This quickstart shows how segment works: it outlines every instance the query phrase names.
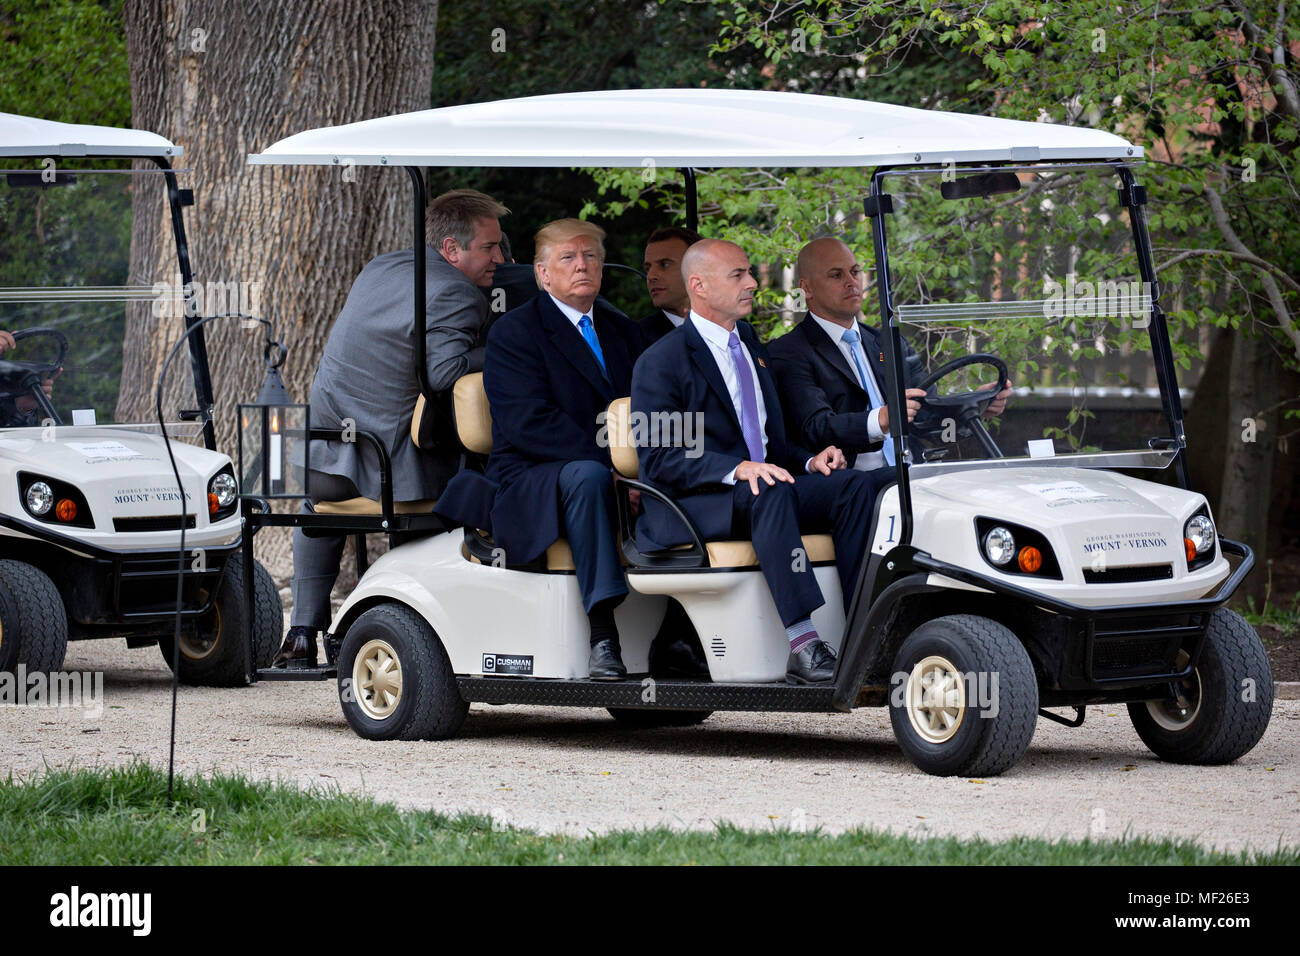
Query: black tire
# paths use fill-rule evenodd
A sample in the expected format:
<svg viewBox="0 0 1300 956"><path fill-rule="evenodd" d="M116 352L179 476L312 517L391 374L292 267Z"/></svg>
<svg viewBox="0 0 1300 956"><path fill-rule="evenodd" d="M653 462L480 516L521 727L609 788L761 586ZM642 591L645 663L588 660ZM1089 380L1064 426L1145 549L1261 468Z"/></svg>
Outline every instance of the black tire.
<svg viewBox="0 0 1300 956"><path fill-rule="evenodd" d="M1039 699L1037 679L1029 656L1019 639L1005 626L976 615L953 615L934 619L918 627L904 642L895 656L890 698L891 723L898 743L919 769L936 776L994 776L1012 767L1029 747L1036 725ZM960 692L951 708L925 707L926 675L943 677Z"/></svg>
<svg viewBox="0 0 1300 956"><path fill-rule="evenodd" d="M608 708L608 712L614 720L625 727L639 729L649 729L663 727L682 727L700 724L711 715L713 711L691 710L668 710L637 708Z"/></svg>
<svg viewBox="0 0 1300 956"><path fill-rule="evenodd" d="M246 685L245 590L241 553L236 552L228 559L212 611L182 632L179 680L187 685L223 687ZM254 561L254 624L253 633L256 668L270 667L283 629L283 609L274 581L261 563ZM173 660L173 637L169 634L159 639L159 648L166 663L171 668Z"/></svg>
<svg viewBox="0 0 1300 956"><path fill-rule="evenodd" d="M1190 717L1173 703L1159 701L1128 704L1130 718L1140 738L1152 752L1166 761L1185 764L1212 765L1230 763L1250 751L1264 735L1272 715L1274 685L1267 654L1256 631L1237 613L1221 608L1213 612L1196 670L1181 687Z"/></svg>
<svg viewBox="0 0 1300 956"><path fill-rule="evenodd" d="M418 613L403 604L385 603L363 612L346 631L338 659L339 695L345 717L358 735L369 740L435 740L452 738L459 731L468 710L468 702L462 698L448 656L434 630ZM376 670L368 668L367 661L378 663L387 674L396 674L396 693L383 695L370 681Z"/></svg>
<svg viewBox="0 0 1300 956"><path fill-rule="evenodd" d="M68 639L68 625L62 598L53 582L43 571L27 563L11 560L0 560L0 671L14 674L21 663L27 673L60 671L64 662Z"/></svg>

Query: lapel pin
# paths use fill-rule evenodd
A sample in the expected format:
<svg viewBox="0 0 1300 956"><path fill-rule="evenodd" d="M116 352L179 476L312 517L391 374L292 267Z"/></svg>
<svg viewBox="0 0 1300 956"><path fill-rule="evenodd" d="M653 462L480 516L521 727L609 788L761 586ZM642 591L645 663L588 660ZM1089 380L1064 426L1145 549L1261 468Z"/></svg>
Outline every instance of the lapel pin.
<svg viewBox="0 0 1300 956"><path fill-rule="evenodd" d="M766 363L761 357L757 359L757 360L760 367L766 368Z"/></svg>

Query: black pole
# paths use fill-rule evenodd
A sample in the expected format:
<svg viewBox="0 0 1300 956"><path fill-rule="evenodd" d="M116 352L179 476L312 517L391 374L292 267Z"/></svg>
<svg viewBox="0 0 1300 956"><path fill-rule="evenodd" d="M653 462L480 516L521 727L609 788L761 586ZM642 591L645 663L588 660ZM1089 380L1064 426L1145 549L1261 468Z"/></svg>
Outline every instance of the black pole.
<svg viewBox="0 0 1300 956"><path fill-rule="evenodd" d="M873 174L869 214L873 217L872 234L887 372L886 397L890 420L890 433L894 442L901 523L898 545L910 545L913 521L911 507L908 468L907 419L905 395L905 380L902 359L901 334L894 319L888 265L885 218L889 210L890 199L883 192L882 182L883 168Z"/></svg>
<svg viewBox="0 0 1300 956"><path fill-rule="evenodd" d="M427 403L435 402L435 394L428 381L426 329L426 275L427 261L425 225L425 215L427 203L426 185L423 175L418 167L406 166L413 188L414 300L414 321L416 374L420 389Z"/></svg>
<svg viewBox="0 0 1300 956"><path fill-rule="evenodd" d="M163 157L150 157L164 172L173 231L184 296L186 334L190 335L201 324L194 305L193 276L184 224L182 199L175 174L168 160ZM204 445L210 450L216 450L215 433L210 412L214 404L209 362L204 335L201 330L189 337L191 362L197 399L202 417Z"/></svg>
<svg viewBox="0 0 1300 956"><path fill-rule="evenodd" d="M1188 470L1184 420L1166 317L1159 303L1159 286L1154 264L1151 244L1142 210L1145 206L1145 193L1130 168L1120 165L1117 170L1122 185L1121 198L1128 211L1140 275L1150 290L1151 298L1151 310L1147 331L1152 347L1163 410L1176 443L1176 475L1181 486L1186 489L1190 488L1190 478Z"/></svg>
<svg viewBox="0 0 1300 956"><path fill-rule="evenodd" d="M222 314L195 319L168 353L159 374L155 395L155 412L176 482L180 501L180 538L178 552L176 595L176 611L173 630L172 676L168 779L168 805L172 805L174 789L174 761L184 578L186 551L185 543L186 509L185 490L166 429L162 411L162 398L165 381L172 362L182 345L196 335L201 335L204 324L219 318L255 319L267 328L269 341L271 325L268 320L240 314ZM247 587L245 613L246 623L245 638L249 651L251 668L252 638L251 630L253 614L251 560L244 567L244 580ZM241 532L241 541L245 554L251 555L251 542L245 542Z"/></svg>
<svg viewBox="0 0 1300 956"><path fill-rule="evenodd" d="M682 167L682 172L684 179L687 228L698 233L698 207L696 178L694 169L690 167Z"/></svg>

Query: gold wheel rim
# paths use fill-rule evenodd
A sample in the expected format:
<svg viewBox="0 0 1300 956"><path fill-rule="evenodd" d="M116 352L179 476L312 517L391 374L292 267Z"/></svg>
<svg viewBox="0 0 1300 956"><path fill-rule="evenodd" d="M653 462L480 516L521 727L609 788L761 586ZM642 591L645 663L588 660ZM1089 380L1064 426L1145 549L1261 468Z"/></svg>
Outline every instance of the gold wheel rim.
<svg viewBox="0 0 1300 956"><path fill-rule="evenodd" d="M187 658L193 660L202 660L212 655L219 647L223 624L219 605L213 603L210 629L207 623L207 617L196 622L193 630L182 630L180 641L182 654ZM201 592L199 596L200 605L207 600L207 592Z"/></svg>
<svg viewBox="0 0 1300 956"><path fill-rule="evenodd" d="M1195 669L1190 676L1177 684L1178 698L1174 700L1148 701L1146 705L1149 714L1154 722L1164 730L1172 732L1181 732L1191 725L1199 714L1202 697L1199 669ZM1189 656L1185 650L1180 650L1176 662L1176 668L1180 670L1188 664Z"/></svg>
<svg viewBox="0 0 1300 956"><path fill-rule="evenodd" d="M373 639L364 644L355 658L352 677L355 699L365 715L375 720L383 720L391 716L400 702L403 688L403 679L401 663L394 649L388 642L378 639Z"/></svg>
<svg viewBox="0 0 1300 956"><path fill-rule="evenodd" d="M965 685L957 668L946 657L931 655L918 662L912 669L906 685L905 706L911 727L926 743L941 744L952 738L960 728L966 712L966 700Z"/></svg>

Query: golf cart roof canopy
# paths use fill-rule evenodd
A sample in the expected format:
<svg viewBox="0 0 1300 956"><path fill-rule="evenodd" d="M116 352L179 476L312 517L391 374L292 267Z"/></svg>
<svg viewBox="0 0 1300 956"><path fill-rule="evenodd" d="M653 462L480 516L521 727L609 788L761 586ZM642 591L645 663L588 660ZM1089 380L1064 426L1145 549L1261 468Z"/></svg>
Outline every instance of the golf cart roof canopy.
<svg viewBox="0 0 1300 956"><path fill-rule="evenodd" d="M65 123L0 112L0 156L20 157L35 156L55 156L70 157L89 156L174 157L182 155L183 149L158 134L139 130Z"/></svg>
<svg viewBox="0 0 1300 956"><path fill-rule="evenodd" d="M651 162L668 167L790 167L879 166L917 163L1140 159L1142 148L1101 130L936 111L844 98L794 93L716 89L612 90L547 95L413 112L302 132L288 137L249 157L251 164L556 167L588 166L639 167Z"/></svg>

